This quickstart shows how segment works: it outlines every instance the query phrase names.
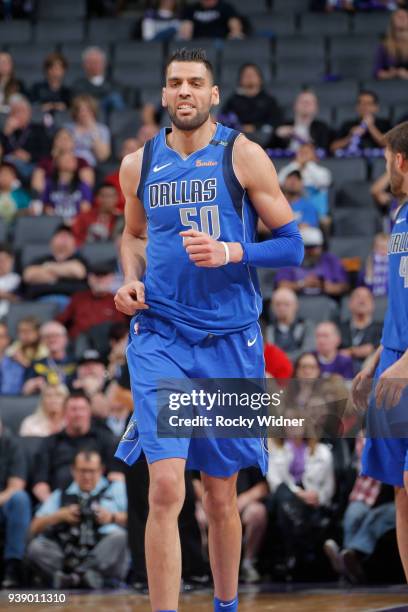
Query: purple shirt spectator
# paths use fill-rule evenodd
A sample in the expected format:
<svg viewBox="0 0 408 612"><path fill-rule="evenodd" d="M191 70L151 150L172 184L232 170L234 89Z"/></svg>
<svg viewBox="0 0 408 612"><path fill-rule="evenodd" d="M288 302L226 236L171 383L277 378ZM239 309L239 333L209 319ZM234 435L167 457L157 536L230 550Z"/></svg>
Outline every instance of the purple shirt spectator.
<svg viewBox="0 0 408 612"><path fill-rule="evenodd" d="M92 193L91 189L87 184L80 181L73 188L68 184L56 183L48 179L46 185L43 197L44 205L53 209L55 215L63 217L64 221L71 221L77 216L81 209L81 203L86 202L90 203L92 200Z"/></svg>
<svg viewBox="0 0 408 612"><path fill-rule="evenodd" d="M339 258L333 254L328 252L323 252L316 264L311 267L303 267L283 268L276 273L275 280L276 287L283 281L290 281L292 282L303 281L307 276L312 275L316 276L324 281L329 281L339 283L348 283L347 274ZM303 294L316 295L323 293L323 287L306 287L302 292Z"/></svg>
<svg viewBox="0 0 408 612"><path fill-rule="evenodd" d="M315 352L316 357L319 363L322 376L327 376L333 374L338 374L342 376L347 380L351 380L354 376L354 372L352 358L348 356L338 353L334 359L329 362L323 359Z"/></svg>
<svg viewBox="0 0 408 612"><path fill-rule="evenodd" d="M404 68L408 69L408 62L400 58L392 56L387 50L384 44L380 43L377 48L374 65L374 77L377 78L380 71L383 70L388 70L391 68Z"/></svg>

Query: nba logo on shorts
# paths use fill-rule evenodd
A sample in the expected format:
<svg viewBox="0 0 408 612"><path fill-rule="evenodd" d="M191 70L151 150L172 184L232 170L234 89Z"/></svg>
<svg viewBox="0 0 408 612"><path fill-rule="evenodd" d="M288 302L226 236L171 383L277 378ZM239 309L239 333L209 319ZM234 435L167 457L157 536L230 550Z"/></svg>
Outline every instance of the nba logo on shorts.
<svg viewBox="0 0 408 612"><path fill-rule="evenodd" d="M134 332L137 336L139 332L139 322L135 322L134 325Z"/></svg>

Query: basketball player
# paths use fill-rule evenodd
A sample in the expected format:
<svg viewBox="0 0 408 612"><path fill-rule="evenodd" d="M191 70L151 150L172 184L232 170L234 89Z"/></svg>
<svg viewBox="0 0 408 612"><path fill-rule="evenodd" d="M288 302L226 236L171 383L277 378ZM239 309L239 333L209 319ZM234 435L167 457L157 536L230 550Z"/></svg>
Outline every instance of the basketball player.
<svg viewBox="0 0 408 612"><path fill-rule="evenodd" d="M201 50L183 50L175 53L167 65L161 101L171 117L172 128L163 130L140 150L123 159L120 174L121 186L126 199L125 224L121 252L125 283L115 297L117 309L133 316L127 355L135 407L134 416L115 455L132 465L143 451L150 468L149 513L146 528L146 560L151 607L154 612L173 612L177 610L181 573L180 547L177 520L184 498L184 471L186 466L202 472L203 500L209 523L209 553L215 588L214 610L234 612L238 609L237 592L242 530L236 503L236 478L240 468L258 464L264 472L267 468L267 457L260 439L161 438L157 435L156 406L158 379L207 378L262 378L264 374L262 339L258 323L261 299L255 268L299 265L303 257L303 244L290 207L280 190L274 167L262 149L234 131L212 121L210 114L212 106L219 104L219 91L213 80L213 69ZM261 243L255 243L258 215L273 232L273 238ZM147 236L147 267L143 258Z"/></svg>
<svg viewBox="0 0 408 612"><path fill-rule="evenodd" d="M408 375L408 121L395 127L385 135L386 148L385 153L391 192L400 202L389 244L389 287L388 308L385 319L381 345L365 368L355 377L352 387L353 402L360 407L366 407L374 376L374 394L369 404L367 420L367 438L362 457L362 473L378 480L395 486L397 537L400 554L405 574L408 582L408 433L408 398L404 390L407 385Z"/></svg>

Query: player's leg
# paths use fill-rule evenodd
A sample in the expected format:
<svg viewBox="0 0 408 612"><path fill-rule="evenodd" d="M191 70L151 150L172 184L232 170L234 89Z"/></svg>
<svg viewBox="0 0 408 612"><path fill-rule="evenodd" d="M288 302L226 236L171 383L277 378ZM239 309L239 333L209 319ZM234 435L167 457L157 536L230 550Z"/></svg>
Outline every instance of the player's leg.
<svg viewBox="0 0 408 612"><path fill-rule="evenodd" d="M223 602L230 602L237 598L238 586L238 576L241 552L242 534L242 527L237 505L236 483L237 479L237 473L228 478L218 478L202 473L203 497L203 504L208 518L208 537L210 562L213 576L215 591L215 597ZM237 609L231 606L231 610Z"/></svg>
<svg viewBox="0 0 408 612"><path fill-rule="evenodd" d="M161 610L177 610L181 577L181 552L178 525L178 517L184 501L185 491L185 482L184 477L185 459L172 458L154 462L149 465L150 484L149 489L149 513L146 526L145 539L146 562L150 599L153 612L157 612Z"/></svg>
<svg viewBox="0 0 408 612"><path fill-rule="evenodd" d="M395 487L396 524L397 530L397 539L400 556L407 582L408 582L408 492L408 472L404 471L404 487Z"/></svg>

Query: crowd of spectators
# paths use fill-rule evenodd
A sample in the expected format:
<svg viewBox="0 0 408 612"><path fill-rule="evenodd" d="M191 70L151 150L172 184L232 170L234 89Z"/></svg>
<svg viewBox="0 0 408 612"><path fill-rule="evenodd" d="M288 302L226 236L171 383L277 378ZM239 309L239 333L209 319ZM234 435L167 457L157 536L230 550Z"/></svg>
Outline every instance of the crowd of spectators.
<svg viewBox="0 0 408 612"><path fill-rule="evenodd" d="M155 104L147 102L135 114L134 129L119 139L112 134L115 120L136 105L126 88L113 78L108 51L96 45L83 47L81 77L68 79L70 66L62 50L44 57L44 79L30 85L21 79L11 51L0 51L0 216L6 240L0 245L0 403L13 395L35 401L14 432L0 423L0 518L4 525L3 588L13 588L30 583L58 588L115 586L133 575L145 580L138 564L144 525L137 522L147 509L146 473L136 479L140 506L127 508L127 486L132 478L113 458L115 445L125 430L133 407L124 353L128 334L128 320L114 309L113 296L122 279L117 254L123 222L123 201L118 175L120 159L144 144L167 121ZM383 218L368 255L356 270L330 250L335 172L329 164L335 158L368 158L382 152L382 136L392 125L382 114L378 93L362 88L348 117L335 127L321 116L319 96L313 88L294 89L291 104L281 104L278 91L269 91L268 76L255 61L240 66L236 89L227 96L215 115L263 146L277 162L278 179L300 225L305 246L305 259L301 267L279 270L267 287L263 320L267 377L292 380L287 389L286 414L312 416L312 429L286 431L269 442L270 464L266 479L255 470L242 471L238 483L238 502L244 528L242 579L257 583L263 572L302 577L310 564L327 554L335 572L356 584L366 578L365 570L383 535L395 528L392 499L385 486L357 475L362 441L332 440L333 426L352 432L356 421L347 404L349 382L380 343L381 323L375 315L376 303L388 294L387 237L397 210L384 175L372 180L371 195ZM139 26L143 41L188 41L201 38L242 39L252 35L250 19L224 0L200 0L183 6L175 0L160 0L147 8ZM373 60L377 80L408 78L408 14L405 1L311 1L311 10L390 10L389 28ZM206 520L202 510L199 477L186 475L188 516L182 546L190 551L190 568L183 568L186 576L205 574ZM27 253L31 236L21 246L15 241L21 221L27 218L56 219L44 251ZM0 3L0 14L4 19L34 17L35 2ZM88 2L89 16L114 16L126 6L126 2ZM12 325L14 309L27 303L53 310L45 319L24 312ZM128 556L127 511L140 513L129 533L131 564ZM107 245L105 258L93 259L86 248ZM317 310L319 304L330 304L326 314ZM260 240L269 233L260 223Z"/></svg>

